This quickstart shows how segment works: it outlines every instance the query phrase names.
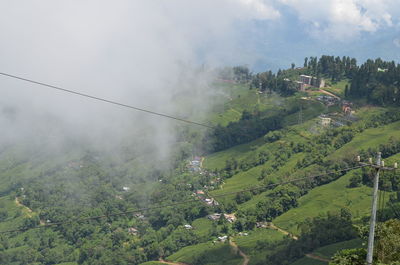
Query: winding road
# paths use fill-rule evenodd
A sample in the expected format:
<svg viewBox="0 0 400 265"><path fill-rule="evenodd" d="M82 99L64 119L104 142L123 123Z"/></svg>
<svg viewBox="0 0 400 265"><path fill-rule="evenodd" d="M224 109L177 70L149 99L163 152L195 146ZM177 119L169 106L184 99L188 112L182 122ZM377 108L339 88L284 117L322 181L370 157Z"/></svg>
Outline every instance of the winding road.
<svg viewBox="0 0 400 265"><path fill-rule="evenodd" d="M242 265L248 265L248 264L250 260L250 258L242 251L240 249L234 241L230 240L229 242L230 246L234 249L235 252L239 253L240 256L243 257L243 261Z"/></svg>
<svg viewBox="0 0 400 265"><path fill-rule="evenodd" d="M269 225L269 227L282 233L286 235L289 235L292 239L297 240L298 240L298 237L294 235L289 232L278 227L271 222Z"/></svg>
<svg viewBox="0 0 400 265"><path fill-rule="evenodd" d="M328 95L339 99L340 101L340 99L341 98L336 95L332 93L322 89L320 89L319 92L323 93Z"/></svg>
<svg viewBox="0 0 400 265"><path fill-rule="evenodd" d="M15 204L20 207L22 207L27 210L27 215L28 217L32 217L32 210L28 207L22 204L17 196L16 198L15 196Z"/></svg>

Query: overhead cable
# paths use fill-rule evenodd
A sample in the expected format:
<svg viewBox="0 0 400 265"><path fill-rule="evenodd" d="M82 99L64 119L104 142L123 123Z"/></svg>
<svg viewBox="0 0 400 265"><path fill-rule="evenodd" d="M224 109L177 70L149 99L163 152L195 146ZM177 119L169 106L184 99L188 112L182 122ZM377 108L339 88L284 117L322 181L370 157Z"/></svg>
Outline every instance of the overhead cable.
<svg viewBox="0 0 400 265"><path fill-rule="evenodd" d="M153 111L151 110L145 109L130 105L99 97L72 90L53 85L41 82L26 78L6 73L0 72L0 75L19 80L38 85L43 86L54 89L59 91L76 95L103 102L131 109L142 112L175 120L204 127L212 129L216 127L210 125L185 119L162 113Z"/></svg>

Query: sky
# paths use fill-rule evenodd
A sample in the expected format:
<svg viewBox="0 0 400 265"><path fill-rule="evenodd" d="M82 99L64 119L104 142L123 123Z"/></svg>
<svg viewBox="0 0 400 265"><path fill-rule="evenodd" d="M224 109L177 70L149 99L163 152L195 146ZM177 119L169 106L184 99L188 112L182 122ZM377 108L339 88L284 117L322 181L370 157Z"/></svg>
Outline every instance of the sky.
<svg viewBox="0 0 400 265"><path fill-rule="evenodd" d="M325 54L356 57L359 61L379 57L400 62L400 6L397 0L170 0L116 0L112 1L98 0L22 0L18 1L0 0L0 71L56 85L116 101L177 116L189 116L172 101L177 94L187 93L192 95L188 101L192 111L203 111L212 106L205 97L215 92L209 84L209 76L195 72L199 66L207 68L238 65L248 65L254 72L289 67L291 63L302 66L304 57ZM111 142L124 136L134 128L140 131L144 124L153 128L154 140L161 149L175 136L167 133L175 124L157 118L137 116L130 112L69 95L65 95L23 82L0 77L0 105L4 109L0 117L1 139L16 139L36 135L32 132L51 133L60 138L77 135L103 142Z"/></svg>
<svg viewBox="0 0 400 265"><path fill-rule="evenodd" d="M248 24L242 23L242 32L245 37L241 40L251 39L250 42L243 41L249 53L253 53L258 55L251 65L255 69L260 71L265 69L265 65L276 70L277 67L285 68L289 66L291 62L302 65L305 56L319 56L323 54L356 57L361 63L367 59L380 57L387 60L400 61L400 6L398 0L326 0L322 1L314 0L242 1L248 3L260 3L276 10L277 15L271 19L251 19Z"/></svg>
<svg viewBox="0 0 400 265"><path fill-rule="evenodd" d="M246 64L256 72L271 69L275 71L279 68L288 68L292 62L302 66L305 56L319 56L323 54L356 57L361 63L367 59L380 57L387 60L400 61L400 2L396 0L262 0L239 0L226 2L233 3L239 3L240 11L231 21L234 33L229 41L230 45L225 49L216 44L205 47L200 56L203 61L206 56L211 54L221 62L228 64ZM224 46L226 42L219 40Z"/></svg>
<svg viewBox="0 0 400 265"><path fill-rule="evenodd" d="M0 20L2 69L14 69L11 65L17 65L19 73L23 70L21 64L26 64L27 60L34 59L39 66L47 66L49 62L68 65L75 69L77 64L85 64L82 59L92 62L99 57L100 51L103 60L119 61L125 55L121 49L131 44L138 52L151 49L156 57L158 52L169 52L175 59L191 63L203 63L210 66L228 64L247 64L252 68L259 71L269 68L285 67L293 61L299 63L307 56L326 54L355 56L361 60L371 57L400 60L400 6L398 0L212 0L128 1L124 0L110 1L76 0L68 1L32 0L12 1L0 0ZM144 67L156 68L151 60ZM70 56L70 52L74 52L77 56Z"/></svg>

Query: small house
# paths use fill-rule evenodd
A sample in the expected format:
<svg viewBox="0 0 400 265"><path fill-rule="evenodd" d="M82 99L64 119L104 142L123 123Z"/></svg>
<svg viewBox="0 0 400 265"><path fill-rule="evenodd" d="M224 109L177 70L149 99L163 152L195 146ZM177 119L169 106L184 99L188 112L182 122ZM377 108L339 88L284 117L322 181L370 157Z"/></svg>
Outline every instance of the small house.
<svg viewBox="0 0 400 265"><path fill-rule="evenodd" d="M269 225L265 222L256 222L256 227L259 228L267 228L268 226Z"/></svg>
<svg viewBox="0 0 400 265"><path fill-rule="evenodd" d="M190 225L188 224L185 224L184 227L185 229L190 230L194 228Z"/></svg>
<svg viewBox="0 0 400 265"><path fill-rule="evenodd" d="M234 214L224 214L225 219L229 222L231 223L235 222L237 218L236 217Z"/></svg>
<svg viewBox="0 0 400 265"><path fill-rule="evenodd" d="M221 216L221 214L219 213L213 213L215 214L208 215L208 219L215 221L215 220L219 220Z"/></svg>
<svg viewBox="0 0 400 265"><path fill-rule="evenodd" d="M223 236L218 237L218 241L223 242L225 242L227 240L228 236L225 235Z"/></svg>
<svg viewBox="0 0 400 265"><path fill-rule="evenodd" d="M132 235L138 235L138 233L139 233L137 229L133 227L129 227L131 228L128 228L128 233Z"/></svg>
<svg viewBox="0 0 400 265"><path fill-rule="evenodd" d="M217 201L212 198L207 198L205 199L204 200L204 201L207 205L212 206L218 206L219 204Z"/></svg>

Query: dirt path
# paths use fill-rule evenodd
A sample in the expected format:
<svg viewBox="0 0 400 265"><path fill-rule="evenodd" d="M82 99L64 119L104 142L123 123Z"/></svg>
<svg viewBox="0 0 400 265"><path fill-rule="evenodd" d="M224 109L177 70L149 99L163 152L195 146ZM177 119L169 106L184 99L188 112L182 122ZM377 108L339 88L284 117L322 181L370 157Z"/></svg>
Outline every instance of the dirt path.
<svg viewBox="0 0 400 265"><path fill-rule="evenodd" d="M205 159L205 157L201 157L200 166L200 168L203 168L203 163Z"/></svg>
<svg viewBox="0 0 400 265"><path fill-rule="evenodd" d="M307 256L307 257L312 259L321 261L326 262L330 262L330 260L325 258L323 258L319 256L309 253L309 254L304 255Z"/></svg>
<svg viewBox="0 0 400 265"><path fill-rule="evenodd" d="M336 98L340 99L341 98L336 95L332 93L322 89L320 89L319 92L323 93Z"/></svg>
<svg viewBox="0 0 400 265"><path fill-rule="evenodd" d="M229 242L231 247L233 248L235 252L239 253L240 256L243 257L243 261L242 265L248 265L248 264L250 260L250 259L245 253L240 250L240 249L234 241L230 240Z"/></svg>
<svg viewBox="0 0 400 265"><path fill-rule="evenodd" d="M26 206L24 205L20 202L18 197L16 197L15 200L15 204L19 207L20 207L24 208L27 212L28 217L32 217L31 212L32 214L32 210Z"/></svg>
<svg viewBox="0 0 400 265"><path fill-rule="evenodd" d="M289 232L278 227L271 222L269 225L269 227L282 233L286 235L289 235L292 239L297 240L298 240L298 237L294 235Z"/></svg>
<svg viewBox="0 0 400 265"><path fill-rule="evenodd" d="M298 237L294 235L289 232L278 227L272 223L271 224L270 222L269 227L282 233L286 235L289 235L292 239L296 240L300 239ZM330 263L330 260L313 254L311 253L307 254L306 255L307 257L312 259Z"/></svg>
<svg viewBox="0 0 400 265"><path fill-rule="evenodd" d="M159 262L164 264L175 265L189 265L189 264L178 262L174 262L166 261L162 259L159 259Z"/></svg>

